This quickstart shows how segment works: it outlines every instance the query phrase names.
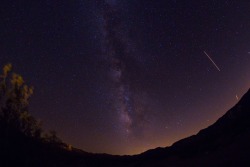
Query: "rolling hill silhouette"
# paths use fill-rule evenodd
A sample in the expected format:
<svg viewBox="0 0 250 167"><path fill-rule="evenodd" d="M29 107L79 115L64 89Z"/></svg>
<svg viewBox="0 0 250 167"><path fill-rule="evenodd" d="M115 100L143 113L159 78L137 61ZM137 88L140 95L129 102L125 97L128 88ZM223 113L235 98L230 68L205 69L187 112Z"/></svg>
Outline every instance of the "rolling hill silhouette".
<svg viewBox="0 0 250 167"><path fill-rule="evenodd" d="M0 167L30 166L35 167L39 166L68 167L93 167L97 166L118 167L179 167L188 166L192 167L221 166L250 166L250 90L249 90L236 105L220 118L212 125L202 130L197 134L178 141L169 147L152 149L138 155L130 156L116 156L105 154L93 154L82 151L75 148L69 149L66 144L61 144L45 143L34 138L27 137L21 133L17 132L11 132L7 138L0 138Z"/></svg>

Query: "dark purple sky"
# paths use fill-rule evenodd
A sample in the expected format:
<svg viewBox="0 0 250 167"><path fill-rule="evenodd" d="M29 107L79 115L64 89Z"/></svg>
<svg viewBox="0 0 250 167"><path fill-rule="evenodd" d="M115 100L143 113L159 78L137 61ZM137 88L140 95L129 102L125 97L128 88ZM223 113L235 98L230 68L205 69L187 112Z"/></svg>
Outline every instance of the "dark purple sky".
<svg viewBox="0 0 250 167"><path fill-rule="evenodd" d="M151 148L167 146L180 139L196 133L201 129L213 123L237 102L236 95L240 98L250 86L250 2L243 0L215 0L211 1L191 0L187 1L175 0L83 0L70 1L32 0L20 1L19 0L1 2L0 9L0 65L12 63L15 71L19 72L27 82L35 87L35 93L32 99L30 109L33 115L42 121L45 129L55 129L62 140L86 151L116 154L136 154ZM208 54L220 69L219 71L203 51Z"/></svg>

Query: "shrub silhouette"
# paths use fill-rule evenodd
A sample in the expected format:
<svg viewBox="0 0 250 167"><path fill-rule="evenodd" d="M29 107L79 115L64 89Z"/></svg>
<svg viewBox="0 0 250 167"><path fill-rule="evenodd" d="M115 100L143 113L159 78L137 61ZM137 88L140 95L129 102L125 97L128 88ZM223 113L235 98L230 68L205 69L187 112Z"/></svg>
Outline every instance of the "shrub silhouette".
<svg viewBox="0 0 250 167"><path fill-rule="evenodd" d="M57 143L62 143L61 139L57 137L56 132L57 131L52 130L51 131L50 130L48 134L47 132L44 136L45 141L47 141L47 142L56 144Z"/></svg>

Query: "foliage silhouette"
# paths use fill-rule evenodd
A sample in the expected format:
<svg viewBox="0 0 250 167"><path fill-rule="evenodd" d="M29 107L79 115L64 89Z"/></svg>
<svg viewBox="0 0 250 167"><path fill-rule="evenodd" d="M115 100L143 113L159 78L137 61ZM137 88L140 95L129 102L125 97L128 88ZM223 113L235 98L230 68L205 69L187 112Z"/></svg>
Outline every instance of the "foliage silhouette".
<svg viewBox="0 0 250 167"><path fill-rule="evenodd" d="M17 130L23 133L28 136L36 137L40 137L42 132L40 124L29 112L28 107L30 98L33 93L33 87L26 85L21 75L12 72L12 64L8 64L3 67L3 73L0 78L0 105L1 103L0 110L0 119L2 123L3 123L5 128Z"/></svg>
<svg viewBox="0 0 250 167"><path fill-rule="evenodd" d="M29 137L33 137L37 138L42 139L47 142L56 143L61 143L61 140L56 136L56 132L52 131L48 133L43 133L41 126L41 122L36 120L29 112L29 102L31 97L33 93L34 88L26 84L22 76L12 71L12 64L8 64L3 67L2 75L1 73L0 78L0 124L6 138L8 138L8 134L12 131L20 132Z"/></svg>

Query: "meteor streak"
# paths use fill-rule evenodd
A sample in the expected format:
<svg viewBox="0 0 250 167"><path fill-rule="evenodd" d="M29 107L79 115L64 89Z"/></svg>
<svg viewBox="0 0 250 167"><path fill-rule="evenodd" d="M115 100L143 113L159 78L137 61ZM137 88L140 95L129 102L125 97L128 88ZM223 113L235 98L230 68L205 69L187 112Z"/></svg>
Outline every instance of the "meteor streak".
<svg viewBox="0 0 250 167"><path fill-rule="evenodd" d="M220 70L220 69L209 55L204 51L204 52L209 59L217 69L219 72Z"/></svg>

